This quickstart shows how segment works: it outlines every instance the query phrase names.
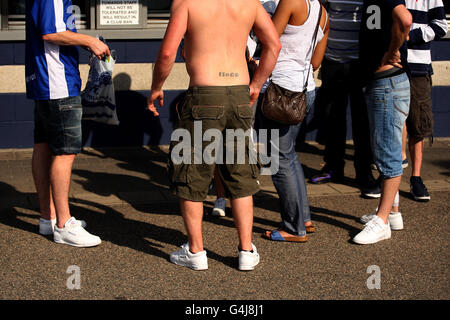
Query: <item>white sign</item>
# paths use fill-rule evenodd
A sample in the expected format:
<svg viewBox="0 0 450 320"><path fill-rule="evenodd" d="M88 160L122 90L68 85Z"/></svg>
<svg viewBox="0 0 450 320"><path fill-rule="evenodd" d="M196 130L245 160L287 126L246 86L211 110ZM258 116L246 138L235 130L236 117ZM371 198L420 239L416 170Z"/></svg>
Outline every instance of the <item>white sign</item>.
<svg viewBox="0 0 450 320"><path fill-rule="evenodd" d="M139 0L100 0L100 25L139 25Z"/></svg>

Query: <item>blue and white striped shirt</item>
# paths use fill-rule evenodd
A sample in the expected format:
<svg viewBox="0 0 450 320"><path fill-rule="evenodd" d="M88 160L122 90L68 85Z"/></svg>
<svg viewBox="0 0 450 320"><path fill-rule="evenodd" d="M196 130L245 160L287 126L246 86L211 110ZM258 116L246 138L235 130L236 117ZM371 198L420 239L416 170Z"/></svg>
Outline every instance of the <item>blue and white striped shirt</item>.
<svg viewBox="0 0 450 320"><path fill-rule="evenodd" d="M359 37L361 17L363 4L363 0L325 0L322 2L326 5L329 15L330 27L325 57L330 60L343 63L359 59Z"/></svg>
<svg viewBox="0 0 450 320"><path fill-rule="evenodd" d="M445 11L442 0L405 0L406 6L412 14L413 23L409 34L410 38L407 44L408 46L408 63L410 67L412 76L421 76L433 73L431 62L430 42L436 39L442 38L448 32L448 27L445 15Z"/></svg>
<svg viewBox="0 0 450 320"><path fill-rule="evenodd" d="M80 93L81 81L78 66L78 49L73 46L62 46L42 40L43 35L67 31L77 32L73 21L72 4L72 0L26 0L26 75L27 97L34 100L46 100L59 99L74 96L78 96Z"/></svg>

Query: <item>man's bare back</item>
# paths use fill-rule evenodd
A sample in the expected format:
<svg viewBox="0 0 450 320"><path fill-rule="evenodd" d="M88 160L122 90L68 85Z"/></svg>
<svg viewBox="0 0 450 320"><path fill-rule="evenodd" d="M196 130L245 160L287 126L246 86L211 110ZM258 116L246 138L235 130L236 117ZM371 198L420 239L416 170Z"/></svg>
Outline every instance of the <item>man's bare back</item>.
<svg viewBox="0 0 450 320"><path fill-rule="evenodd" d="M256 16L256 9L255 2L246 0L187 0L188 26L185 38L186 66L190 79L190 86L216 86L249 84L249 78L245 54L247 39Z"/></svg>
<svg viewBox="0 0 450 320"><path fill-rule="evenodd" d="M279 37L270 18L258 0L174 0L171 9L171 16L167 30L158 55L153 75L152 88L147 107L156 115L159 115L153 103L157 98L161 106L163 102L162 86L169 74L175 60L179 44L184 36L185 42L185 55L187 71L190 77L190 86L218 86L249 85L252 103L255 101L263 84L274 68L280 48ZM250 85L245 53L247 38L252 27L263 46L260 62Z"/></svg>

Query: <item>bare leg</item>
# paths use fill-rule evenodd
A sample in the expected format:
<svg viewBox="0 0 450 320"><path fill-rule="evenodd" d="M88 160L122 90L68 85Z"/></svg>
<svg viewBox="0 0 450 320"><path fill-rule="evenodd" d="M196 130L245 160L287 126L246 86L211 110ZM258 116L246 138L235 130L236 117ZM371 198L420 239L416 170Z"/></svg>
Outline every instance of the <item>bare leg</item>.
<svg viewBox="0 0 450 320"><path fill-rule="evenodd" d="M401 180L401 176L391 178L385 178L382 183L382 191L380 201L378 208L377 214L386 224L390 213L393 208L394 200L397 192L398 192Z"/></svg>
<svg viewBox="0 0 450 320"><path fill-rule="evenodd" d="M33 178L37 193L41 216L41 218L48 220L56 218L55 208L52 197L50 182L50 168L52 160L52 156L51 151L47 143L34 144L32 159L32 170Z"/></svg>
<svg viewBox="0 0 450 320"><path fill-rule="evenodd" d="M180 198L179 201L180 206L182 215L187 233L190 251L193 253L197 253L203 250L202 228L203 210L203 202L196 202L183 199Z"/></svg>
<svg viewBox="0 0 450 320"><path fill-rule="evenodd" d="M238 232L239 242L239 249L251 251L252 249L252 241L253 219L253 199L251 195L246 197L231 200L231 205L234 219L236 227Z"/></svg>
<svg viewBox="0 0 450 320"><path fill-rule="evenodd" d="M50 168L50 180L52 191L54 204L56 209L57 223L58 228L63 228L66 221L71 218L68 200L71 178L71 174L73 162L75 158L75 155L60 155L58 156L54 156Z"/></svg>
<svg viewBox="0 0 450 320"><path fill-rule="evenodd" d="M421 169L423 153L424 141L423 139L419 141L415 139L410 138L409 141L409 150L411 158L412 170L412 176L420 176L421 174Z"/></svg>

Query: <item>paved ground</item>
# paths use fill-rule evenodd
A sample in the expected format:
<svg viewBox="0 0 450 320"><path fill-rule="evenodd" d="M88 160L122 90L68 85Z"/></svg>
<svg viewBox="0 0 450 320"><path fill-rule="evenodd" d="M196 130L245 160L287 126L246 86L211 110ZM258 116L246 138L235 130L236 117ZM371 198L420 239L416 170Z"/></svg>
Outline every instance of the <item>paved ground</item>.
<svg viewBox="0 0 450 320"><path fill-rule="evenodd" d="M313 220L318 229L305 244L271 242L261 238L263 230L276 228L280 220L278 198L269 177L262 178L262 191L255 196L255 214L254 241L261 254L261 263L254 271L245 273L237 270L236 233L231 216L216 218L206 215L204 226L205 244L209 259L209 271L197 272L168 263L168 255L186 240L183 225L175 199L168 191L165 169L166 149L134 148L87 150L76 159L71 190L71 206L73 215L88 222L87 230L102 237L103 243L96 248L82 249L57 244L37 233L39 216L30 169L31 150L0 150L0 299L192 299L196 300L223 299L287 299L292 300L315 299L449 299L449 245L450 155L449 140L441 140L426 149L422 175L433 199L427 203L418 203L410 199L408 183L410 168L406 168L401 190L401 208L405 223L404 231L393 232L392 239L368 246L359 246L351 243L351 239L361 228L358 217L376 208L377 200L362 199L354 186L351 145L348 150L346 172L349 178L344 184L308 185ZM320 170L323 146L309 144L303 146L299 155L308 177ZM67 289L68 267L76 265L80 271L80 290ZM381 275L380 289L368 289L367 279L375 274L366 270L373 265L378 266ZM210 196L204 210L210 212L215 197Z"/></svg>

